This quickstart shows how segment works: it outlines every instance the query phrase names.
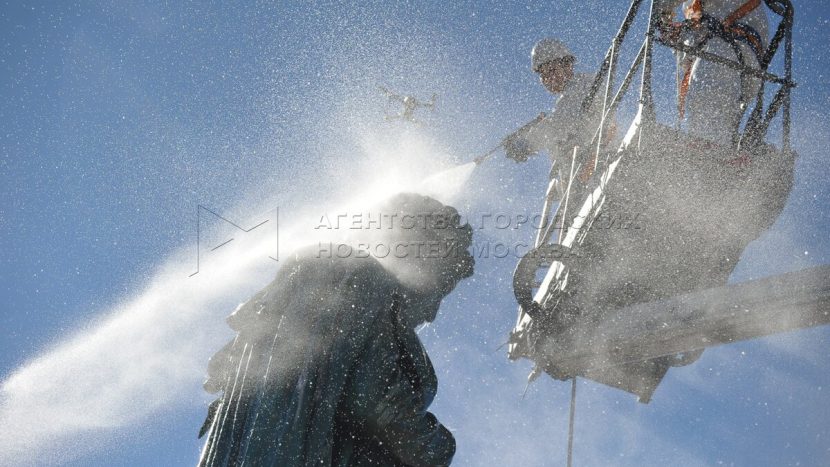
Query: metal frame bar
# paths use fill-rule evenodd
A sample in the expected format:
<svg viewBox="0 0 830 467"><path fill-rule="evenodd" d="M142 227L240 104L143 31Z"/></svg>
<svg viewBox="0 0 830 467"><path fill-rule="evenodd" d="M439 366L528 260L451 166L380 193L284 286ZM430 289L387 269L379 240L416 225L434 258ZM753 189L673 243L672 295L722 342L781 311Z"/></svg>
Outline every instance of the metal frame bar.
<svg viewBox="0 0 830 467"><path fill-rule="evenodd" d="M645 43L640 49L613 98L604 110L602 117L603 122L607 120L608 116L613 114L627 91L645 55ZM590 144L591 147L596 146L598 152L600 149L599 141L601 135L604 130L604 123L595 132Z"/></svg>
<svg viewBox="0 0 830 467"><path fill-rule="evenodd" d="M587 112L593 102L595 95L598 90L603 76L612 62L616 62L619 54L619 46L625 38L630 27L636 17L637 13L643 0L633 0L619 29L612 41L612 47L607 51L604 59L599 69L589 92L583 101L582 106L582 111Z"/></svg>
<svg viewBox="0 0 830 467"><path fill-rule="evenodd" d="M642 78L639 101L643 122L654 123L656 119L652 89L652 54L654 42L701 59L716 63L760 79L762 83L756 97L756 102L742 134L740 128L736 128L735 137L740 139L742 147L751 147L763 142L771 121L781 109L782 119L782 151L790 152L791 115L791 89L797 85L792 78L792 31L794 12L791 0L764 0L764 4L774 13L780 16L781 20L773 37L759 61L758 69L737 61L697 49L681 43L668 41L657 36L655 32L658 28L657 1L651 0L648 27L643 45L644 57L636 59L629 70L627 77L631 75L633 70L642 65ZM604 74L615 66L620 44L638 11L642 0L633 0L620 30L613 40L599 73ZM784 77L768 72L769 66L777 52L782 41L784 45ZM765 82L775 83L781 86L769 106L765 110L763 99ZM609 114L607 96L601 120L595 138L600 137ZM586 103L591 103L602 76L598 75L591 93L583 103L583 110ZM606 78L606 91L613 78L609 74ZM626 87L621 87L623 95Z"/></svg>
<svg viewBox="0 0 830 467"><path fill-rule="evenodd" d="M656 41L662 45L688 54L697 57L714 62L735 70L743 72L768 82L772 82L787 87L794 87L797 85L786 78L782 78L774 74L754 68L748 66L734 60L725 58L718 55L707 52L699 51L692 47L679 43L668 42L657 37Z"/></svg>
<svg viewBox="0 0 830 467"><path fill-rule="evenodd" d="M550 225L555 224L557 220L555 216L558 212L558 207L554 213L554 217L551 221L550 214L551 206L553 203L555 192L557 189L557 184L556 173L559 172L558 164L553 163L549 177L550 179L547 190L542 212L542 220L540 224L534 244L534 248L537 248L549 240L550 234Z"/></svg>
<svg viewBox="0 0 830 467"><path fill-rule="evenodd" d="M784 58L785 62L785 75L787 80L791 82L792 78L792 41L793 9L791 3L786 0L787 5L785 13L782 20L782 25L786 25L786 31L785 54ZM782 116L783 125L782 144L784 150L789 152L790 144L790 123L791 99L789 87L784 98L784 108Z"/></svg>

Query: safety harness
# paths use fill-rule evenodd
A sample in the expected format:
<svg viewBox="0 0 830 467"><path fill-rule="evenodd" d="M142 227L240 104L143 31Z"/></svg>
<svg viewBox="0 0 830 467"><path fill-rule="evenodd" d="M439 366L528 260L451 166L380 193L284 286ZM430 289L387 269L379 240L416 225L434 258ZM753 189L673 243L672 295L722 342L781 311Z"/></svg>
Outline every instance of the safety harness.
<svg viewBox="0 0 830 467"><path fill-rule="evenodd" d="M743 40L750 46L759 62L764 50L760 35L750 27L738 21L760 6L762 0L747 0L718 24L723 30L724 35ZM692 29L698 29L702 27L707 27L707 33L695 44L695 48L702 49L706 42L714 36L713 26L715 26L713 19L704 13L703 0L693 0L683 6L683 14ZM682 75L678 84L678 114L681 121L685 116L686 98L688 93L696 59L696 57L687 55L681 59ZM683 24L673 24L674 29L681 29Z"/></svg>

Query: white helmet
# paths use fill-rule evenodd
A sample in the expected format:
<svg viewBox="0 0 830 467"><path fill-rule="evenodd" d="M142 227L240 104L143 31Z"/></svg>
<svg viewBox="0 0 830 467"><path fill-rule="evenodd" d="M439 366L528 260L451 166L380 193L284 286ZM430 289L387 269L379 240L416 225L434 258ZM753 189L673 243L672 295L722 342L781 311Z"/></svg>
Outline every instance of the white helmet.
<svg viewBox="0 0 830 467"><path fill-rule="evenodd" d="M558 40L549 38L545 38L536 43L533 48L531 54L532 70L538 73L542 64L567 57L575 58L565 44Z"/></svg>

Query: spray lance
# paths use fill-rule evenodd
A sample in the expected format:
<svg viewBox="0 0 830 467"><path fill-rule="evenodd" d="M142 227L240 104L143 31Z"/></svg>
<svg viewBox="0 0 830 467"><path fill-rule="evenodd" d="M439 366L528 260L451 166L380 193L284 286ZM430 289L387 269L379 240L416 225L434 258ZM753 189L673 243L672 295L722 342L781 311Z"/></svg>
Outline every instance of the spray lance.
<svg viewBox="0 0 830 467"><path fill-rule="evenodd" d="M503 147L508 157L521 163L536 152L527 142L528 137L537 126L547 116L542 113L506 137L494 147L487 152L477 157L471 162L432 175L421 182L421 190L440 190L441 194L446 192L448 186L459 186L465 182L474 169L490 157Z"/></svg>
<svg viewBox="0 0 830 467"><path fill-rule="evenodd" d="M504 147L512 146L515 142L525 138L533 129L543 121L546 116L547 115L543 112L536 117L512 133L501 140L497 145L487 152L479 156L474 159L475 164L479 165L488 159L499 150ZM524 162L530 154L529 152L525 154L517 154L513 155L509 154L507 156L512 158L518 162Z"/></svg>

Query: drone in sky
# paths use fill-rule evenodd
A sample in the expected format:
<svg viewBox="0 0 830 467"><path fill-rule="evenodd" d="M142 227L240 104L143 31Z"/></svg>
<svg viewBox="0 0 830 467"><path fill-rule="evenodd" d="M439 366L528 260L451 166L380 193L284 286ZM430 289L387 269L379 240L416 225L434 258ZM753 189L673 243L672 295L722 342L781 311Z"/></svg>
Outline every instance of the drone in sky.
<svg viewBox="0 0 830 467"><path fill-rule="evenodd" d="M399 119L417 124L422 124L413 116L417 108L426 108L433 110L435 106L437 95L433 94L430 100L426 102L419 100L412 96L407 96L398 94L391 91L387 88L383 86L379 86L380 91L384 93L388 98L390 102L399 102L403 105L403 109L400 113L391 115L387 114L386 119L387 121Z"/></svg>

